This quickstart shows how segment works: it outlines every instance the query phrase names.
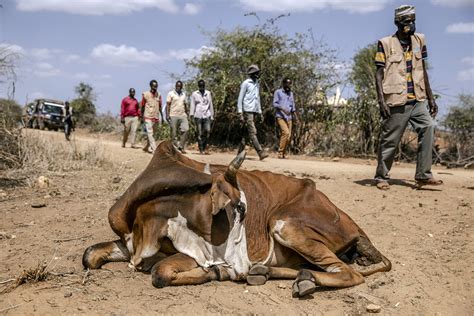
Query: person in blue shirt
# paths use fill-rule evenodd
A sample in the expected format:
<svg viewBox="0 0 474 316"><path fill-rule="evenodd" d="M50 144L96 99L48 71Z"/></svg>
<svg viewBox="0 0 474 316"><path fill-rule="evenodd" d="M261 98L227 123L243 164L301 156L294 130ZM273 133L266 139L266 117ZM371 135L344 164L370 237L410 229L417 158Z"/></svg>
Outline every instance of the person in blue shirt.
<svg viewBox="0 0 474 316"><path fill-rule="evenodd" d="M292 128L293 117L297 123L298 119L296 112L294 97L293 93L291 90L292 82L290 78L284 78L282 81L282 88L275 91L273 101L273 105L276 111L276 120L281 132L280 139L278 154L278 158L282 159L286 159L286 154L290 140Z"/></svg>
<svg viewBox="0 0 474 316"><path fill-rule="evenodd" d="M257 65L252 65L248 67L247 74L250 76L241 85L237 106L237 111L240 115L241 122L245 124L245 131L239 148L239 152L245 148L247 134L261 161L262 160L268 157L268 153L263 150L257 138L257 132L254 121L257 115L261 118L262 111L260 101L259 84L260 70Z"/></svg>

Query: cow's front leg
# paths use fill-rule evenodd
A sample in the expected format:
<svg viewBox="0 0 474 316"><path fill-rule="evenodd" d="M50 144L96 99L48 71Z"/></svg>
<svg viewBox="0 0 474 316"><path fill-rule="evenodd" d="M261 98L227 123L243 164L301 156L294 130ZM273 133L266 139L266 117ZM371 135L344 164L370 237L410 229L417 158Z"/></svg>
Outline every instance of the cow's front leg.
<svg viewBox="0 0 474 316"><path fill-rule="evenodd" d="M84 268L89 269L97 269L106 263L111 262L125 262L130 260L130 255L128 250L121 240L115 240L117 241L99 243L91 246L86 249L83 255L82 262Z"/></svg>
<svg viewBox="0 0 474 316"><path fill-rule="evenodd" d="M218 267L214 267L207 269L205 269L199 266L194 259L184 254L178 253L162 260L155 264L151 272L153 285L158 288L162 288L168 286L191 285L197 285L216 280L220 280L222 281L230 279L229 275L225 272L225 270Z"/></svg>

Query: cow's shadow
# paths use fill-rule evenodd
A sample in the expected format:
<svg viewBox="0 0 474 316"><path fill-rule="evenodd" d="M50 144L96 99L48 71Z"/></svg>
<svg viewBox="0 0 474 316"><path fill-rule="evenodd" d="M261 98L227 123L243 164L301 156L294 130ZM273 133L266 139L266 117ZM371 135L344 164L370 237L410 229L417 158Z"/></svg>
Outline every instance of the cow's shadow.
<svg viewBox="0 0 474 316"><path fill-rule="evenodd" d="M442 191L439 189L435 189L431 187L419 187L413 180L397 179L390 179L388 181L390 185L401 186L408 187L415 190L430 191ZM362 186L375 186L375 182L374 179L361 179L363 180L359 180L353 181L353 182Z"/></svg>

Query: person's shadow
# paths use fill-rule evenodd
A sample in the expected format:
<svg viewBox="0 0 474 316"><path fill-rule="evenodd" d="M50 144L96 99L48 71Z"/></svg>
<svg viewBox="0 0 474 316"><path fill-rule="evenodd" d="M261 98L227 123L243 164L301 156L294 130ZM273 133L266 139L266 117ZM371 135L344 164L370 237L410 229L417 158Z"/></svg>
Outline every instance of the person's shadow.
<svg viewBox="0 0 474 316"><path fill-rule="evenodd" d="M431 187L427 187L425 186L419 187L413 180L397 179L391 179L387 182L391 185L395 185L408 187L412 189L430 191L442 191L439 189L435 189ZM361 179L363 180L359 180L353 181L353 182L362 186L375 186L375 182L374 179Z"/></svg>

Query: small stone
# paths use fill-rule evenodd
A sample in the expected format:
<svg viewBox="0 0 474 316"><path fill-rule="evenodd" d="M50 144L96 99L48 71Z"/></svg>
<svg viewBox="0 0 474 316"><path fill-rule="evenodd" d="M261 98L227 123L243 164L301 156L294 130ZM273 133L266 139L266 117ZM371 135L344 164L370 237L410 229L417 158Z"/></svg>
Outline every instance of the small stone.
<svg viewBox="0 0 474 316"><path fill-rule="evenodd" d="M378 305L372 304L370 304L366 306L366 308L367 312L372 313L379 313L381 311L381 307Z"/></svg>
<svg viewBox="0 0 474 316"><path fill-rule="evenodd" d="M49 195L46 195L45 194L44 199L48 199L51 198L51 195L47 194Z"/></svg>
<svg viewBox="0 0 474 316"><path fill-rule="evenodd" d="M428 232L428 236L432 238L433 236L433 234L429 233Z"/></svg>
<svg viewBox="0 0 474 316"><path fill-rule="evenodd" d="M112 180L112 183L117 184L115 183L120 183L122 179L123 178L116 176L118 177L114 177Z"/></svg>
<svg viewBox="0 0 474 316"><path fill-rule="evenodd" d="M67 292L63 294L65 295L64 296L65 298L70 297L72 296L72 292Z"/></svg>
<svg viewBox="0 0 474 316"><path fill-rule="evenodd" d="M283 283L279 283L278 286L278 288L282 289L286 289L288 287Z"/></svg>
<svg viewBox="0 0 474 316"><path fill-rule="evenodd" d="M331 160L334 162L339 162L340 160L340 158L336 157Z"/></svg>
<svg viewBox="0 0 474 316"><path fill-rule="evenodd" d="M50 181L47 177L43 176L40 176L37 180L37 184L38 188L43 189L49 187L50 183Z"/></svg>
<svg viewBox="0 0 474 316"><path fill-rule="evenodd" d="M44 203L39 202L37 203L32 203L31 206L33 208L39 208L46 207L46 204Z"/></svg>
<svg viewBox="0 0 474 316"><path fill-rule="evenodd" d="M423 207L423 204L421 203L419 203L419 207Z"/></svg>

